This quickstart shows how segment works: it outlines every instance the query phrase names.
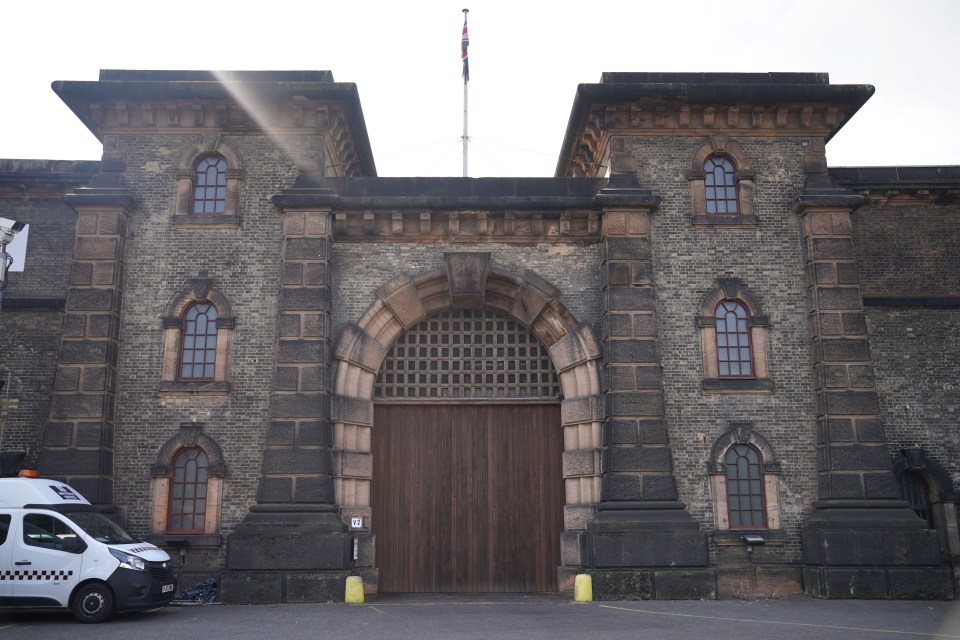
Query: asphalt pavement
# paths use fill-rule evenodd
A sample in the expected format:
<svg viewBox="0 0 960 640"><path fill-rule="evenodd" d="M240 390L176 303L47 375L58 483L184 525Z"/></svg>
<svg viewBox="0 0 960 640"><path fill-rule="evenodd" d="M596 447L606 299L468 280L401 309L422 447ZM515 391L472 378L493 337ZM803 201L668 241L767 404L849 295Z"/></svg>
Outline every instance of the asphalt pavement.
<svg viewBox="0 0 960 640"><path fill-rule="evenodd" d="M466 640L498 638L523 640L626 639L695 639L712 640L797 639L838 640L960 638L960 602L924 601L827 601L798 596L770 600L573 602L569 597L552 595L438 595L370 596L364 604L294 604L247 606L215 605L177 606L120 616L99 625L79 625L67 612L0 612L0 639L61 640L169 640L174 639L229 640L418 640L427 639Z"/></svg>

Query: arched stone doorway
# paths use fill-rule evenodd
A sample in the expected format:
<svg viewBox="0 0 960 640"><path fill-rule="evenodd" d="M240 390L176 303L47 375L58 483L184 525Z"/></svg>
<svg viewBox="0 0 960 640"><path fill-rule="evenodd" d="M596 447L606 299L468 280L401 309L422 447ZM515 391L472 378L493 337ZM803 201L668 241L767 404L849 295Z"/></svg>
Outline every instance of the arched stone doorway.
<svg viewBox="0 0 960 640"><path fill-rule="evenodd" d="M595 504L599 501L601 429L603 410L599 372L601 352L591 328L576 321L559 300L559 291L533 273L517 274L492 268L489 253L451 253L445 255L445 268L411 277L401 275L377 290L377 298L356 324L346 326L335 350L336 369L331 417L334 429L334 478L337 501L345 518L363 517L367 525L378 515L371 510L371 483L374 466L370 450L375 426L374 391L376 377L390 348L401 334L429 317L450 309L480 309L499 314L526 328L544 346L559 377L561 393L559 426L562 432L563 532L582 530L594 515Z"/></svg>

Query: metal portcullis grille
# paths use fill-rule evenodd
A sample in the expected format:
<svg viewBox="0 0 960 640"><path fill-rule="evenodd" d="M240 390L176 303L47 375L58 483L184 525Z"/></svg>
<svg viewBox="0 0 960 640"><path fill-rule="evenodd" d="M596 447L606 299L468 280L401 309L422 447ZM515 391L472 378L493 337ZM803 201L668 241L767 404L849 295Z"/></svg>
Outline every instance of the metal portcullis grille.
<svg viewBox="0 0 960 640"><path fill-rule="evenodd" d="M514 321L486 310L451 310L429 318L401 335L388 354L377 377L375 395L377 400L430 399L446 400L469 399L556 399L560 393L559 379L545 348L529 331Z"/></svg>

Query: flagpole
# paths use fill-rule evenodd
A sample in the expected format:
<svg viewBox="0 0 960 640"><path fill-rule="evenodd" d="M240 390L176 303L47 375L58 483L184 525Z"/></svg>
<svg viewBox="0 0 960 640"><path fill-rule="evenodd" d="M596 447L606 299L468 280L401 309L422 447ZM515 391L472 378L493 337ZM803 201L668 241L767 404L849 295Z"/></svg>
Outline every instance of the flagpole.
<svg viewBox="0 0 960 640"><path fill-rule="evenodd" d="M467 54L467 49L469 42L467 30L467 14L470 10L464 7L464 25L462 34L461 49L461 55L463 63L463 77L464 81L463 92L463 133L462 137L463 155L463 178L468 177L468 92L469 70Z"/></svg>

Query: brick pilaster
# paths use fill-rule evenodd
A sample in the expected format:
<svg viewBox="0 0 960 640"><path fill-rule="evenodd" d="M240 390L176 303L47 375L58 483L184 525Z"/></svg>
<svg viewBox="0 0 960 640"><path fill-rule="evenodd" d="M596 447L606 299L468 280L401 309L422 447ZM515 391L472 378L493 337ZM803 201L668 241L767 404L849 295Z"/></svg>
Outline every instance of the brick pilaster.
<svg viewBox="0 0 960 640"><path fill-rule="evenodd" d="M856 263L850 213L862 203L862 198L837 186L826 173L821 144L815 144L807 159L808 176L805 189L792 211L799 216L804 253L804 263L810 307L810 331L816 372L818 501L803 530L804 588L810 594L831 598L918 598L941 597L952 592L950 571L942 562L938 535L900 499L882 426Z"/></svg>
<svg viewBox="0 0 960 640"><path fill-rule="evenodd" d="M104 156L101 173L87 186L64 199L78 213L75 245L54 388L38 464L40 475L64 479L94 504L110 504L113 500L114 430L125 245L130 213L134 210L134 200L122 186L123 156L116 153Z"/></svg>
<svg viewBox="0 0 960 640"><path fill-rule="evenodd" d="M875 385L865 318L855 259L850 208L805 209L801 218L808 294L811 306L810 331L815 361L817 408L817 450L818 496L820 500L853 499L899 499L899 489L893 476L879 413L879 401Z"/></svg>
<svg viewBox="0 0 960 640"><path fill-rule="evenodd" d="M330 424L330 303L329 268L331 237L330 212L295 208L284 212L278 323L278 341L260 486L256 503L230 539L227 562L230 572L255 572L250 574L232 573L227 579L233 586L247 580L258 582L274 579L265 572L282 571L289 581L296 572L316 572L317 579L340 581L348 564L349 539L335 503L333 479L332 432Z"/></svg>
<svg viewBox="0 0 960 640"><path fill-rule="evenodd" d="M584 541L584 559L601 586L603 597L625 596L630 590L623 581L652 579L663 587L673 579L673 568L685 567L691 592L706 598L713 592L713 577L708 568L706 536L679 500L665 418L658 340L650 228L651 213L660 201L636 182L636 159L625 152L623 138L611 141L613 175L598 197L603 207L603 331L606 416L600 502L595 519L588 525ZM661 567L663 572L644 573L648 568Z"/></svg>

